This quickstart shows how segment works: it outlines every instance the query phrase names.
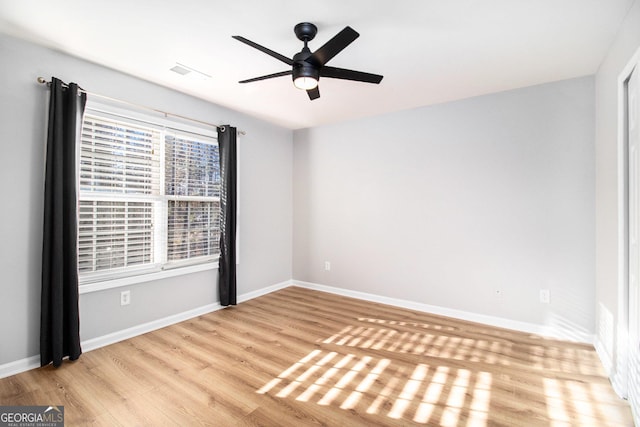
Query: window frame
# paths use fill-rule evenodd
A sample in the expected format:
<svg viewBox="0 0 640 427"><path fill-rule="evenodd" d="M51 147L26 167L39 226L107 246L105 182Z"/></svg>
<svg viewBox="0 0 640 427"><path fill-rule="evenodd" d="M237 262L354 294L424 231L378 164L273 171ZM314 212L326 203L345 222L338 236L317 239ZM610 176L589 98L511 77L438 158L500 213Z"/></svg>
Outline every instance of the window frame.
<svg viewBox="0 0 640 427"><path fill-rule="evenodd" d="M167 238L168 200L175 200L175 196L165 194L165 175L164 166L165 146L164 131L168 130L183 133L201 135L217 140L217 129L214 125L208 126L201 122L171 115L151 109L123 108L119 105L93 100L88 100L85 109L85 114L127 121L137 121L144 125L162 127L163 131L160 143L160 194L154 204L154 222L156 226L153 232L155 237ZM159 254L157 262L147 265L128 267L127 270L99 272L94 272L84 275L79 273L79 293L82 294L168 278L205 271L218 269L219 254L180 261L167 261L166 253L167 247L166 242L155 241L154 250L162 248L163 252ZM76 186L78 193L78 208L79 210L80 193L81 143L79 139L76 149L77 158L76 165Z"/></svg>

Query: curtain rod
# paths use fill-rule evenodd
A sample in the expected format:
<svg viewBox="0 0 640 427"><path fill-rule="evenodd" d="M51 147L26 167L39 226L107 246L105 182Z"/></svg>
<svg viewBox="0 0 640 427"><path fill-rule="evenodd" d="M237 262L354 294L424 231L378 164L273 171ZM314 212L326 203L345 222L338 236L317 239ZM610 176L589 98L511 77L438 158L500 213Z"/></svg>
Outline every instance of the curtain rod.
<svg viewBox="0 0 640 427"><path fill-rule="evenodd" d="M78 88L79 91L89 95L120 103L129 105L138 108L148 110L168 116L172 116L178 118L194 122L217 128L219 128L222 126L211 123L199 120L176 114L160 110L154 108L107 96L90 92L82 88ZM48 87L51 85L51 81L47 81L44 77L38 77L37 80L38 83L47 85ZM241 130L237 130L238 135L246 135L246 132ZM67 83L62 83L63 87L68 87Z"/></svg>

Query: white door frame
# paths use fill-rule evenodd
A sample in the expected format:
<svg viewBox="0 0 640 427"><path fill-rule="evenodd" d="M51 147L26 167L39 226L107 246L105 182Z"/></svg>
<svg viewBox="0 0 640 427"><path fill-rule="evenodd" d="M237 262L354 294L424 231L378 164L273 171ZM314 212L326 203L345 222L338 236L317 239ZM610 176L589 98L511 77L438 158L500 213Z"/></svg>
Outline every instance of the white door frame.
<svg viewBox="0 0 640 427"><path fill-rule="evenodd" d="M616 392L622 397L627 398L629 389L629 336L630 303L635 304L636 313L640 308L637 300L632 301L629 297L630 292L629 269L629 236L630 232L629 213L629 192L630 160L628 150L628 135L627 112L628 108L627 91L627 84L634 69L640 70L640 47L632 57L618 77L618 220L619 236L618 241L619 252L618 261L618 306L617 313L615 371L611 379ZM640 214L640 203L636 207L636 219ZM636 164L638 168L635 172L640 178L640 164Z"/></svg>

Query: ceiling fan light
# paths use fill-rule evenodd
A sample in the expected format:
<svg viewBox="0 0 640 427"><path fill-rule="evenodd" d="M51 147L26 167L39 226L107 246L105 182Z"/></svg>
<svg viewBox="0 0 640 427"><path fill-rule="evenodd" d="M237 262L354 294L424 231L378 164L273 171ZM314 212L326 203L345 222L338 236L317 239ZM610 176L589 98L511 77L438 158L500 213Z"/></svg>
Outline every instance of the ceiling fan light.
<svg viewBox="0 0 640 427"><path fill-rule="evenodd" d="M309 90L314 89L318 86L319 74L319 70L303 61L309 54L303 50L303 51L295 55L293 59L294 61L294 65L292 71L292 75L294 86L302 90Z"/></svg>
<svg viewBox="0 0 640 427"><path fill-rule="evenodd" d="M296 88L303 90L308 90L316 88L318 85L318 80L312 77L302 76L298 77L294 79L294 84Z"/></svg>

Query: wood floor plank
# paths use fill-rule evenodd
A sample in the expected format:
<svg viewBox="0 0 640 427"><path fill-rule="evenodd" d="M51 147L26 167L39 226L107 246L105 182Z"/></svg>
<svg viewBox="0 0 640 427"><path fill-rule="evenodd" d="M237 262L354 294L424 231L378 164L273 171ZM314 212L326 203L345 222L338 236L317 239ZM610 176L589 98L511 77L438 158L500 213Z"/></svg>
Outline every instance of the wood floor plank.
<svg viewBox="0 0 640 427"><path fill-rule="evenodd" d="M246 302L83 354L79 360L56 369L45 367L0 380L0 403L4 405L64 405L67 425L128 426L132 425L361 426L439 425L446 426L632 426L632 419L628 404L615 395L592 346L562 341L296 287L290 287Z"/></svg>

